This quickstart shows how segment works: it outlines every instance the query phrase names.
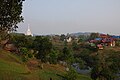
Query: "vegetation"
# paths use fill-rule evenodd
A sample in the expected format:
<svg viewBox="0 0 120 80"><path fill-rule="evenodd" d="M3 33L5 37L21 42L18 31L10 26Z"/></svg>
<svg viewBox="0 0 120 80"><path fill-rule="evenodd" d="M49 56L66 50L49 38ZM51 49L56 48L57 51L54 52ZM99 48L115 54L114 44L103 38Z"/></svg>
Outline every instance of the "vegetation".
<svg viewBox="0 0 120 80"><path fill-rule="evenodd" d="M36 67L34 66L38 64L35 64L33 65L31 64L29 65L29 60L27 63L23 63L20 57L15 54L8 52L2 50L1 52L0 50L0 80L19 80L17 79L22 80L49 80L51 78L54 80L60 80L64 78L64 74L66 74L66 73L63 66L60 65L46 64L44 62L43 66L44 64L44 68L42 69L38 68L40 67ZM80 79L86 80L90 80L89 77L81 75L80 74L78 80L82 80ZM31 59L34 64L36 61L37 60ZM31 65L32 65L33 66L29 66Z"/></svg>
<svg viewBox="0 0 120 80"><path fill-rule="evenodd" d="M89 36L89 40L92 40L99 37L99 33L91 33L90 38Z"/></svg>
<svg viewBox="0 0 120 80"><path fill-rule="evenodd" d="M99 52L99 54L97 55L99 59L98 60L96 64L97 65L94 65L91 73L91 77L95 80L97 79L97 78L101 80L101 79L108 80L113 80L118 76L116 74L120 73L119 72L120 67L119 69L120 66L118 61L120 61L120 59L118 58L120 55L118 54L120 53L112 50L108 51L106 50L104 51Z"/></svg>
<svg viewBox="0 0 120 80"><path fill-rule="evenodd" d="M52 48L52 44L49 40L49 38L40 36L36 36L33 44L33 48L37 51L39 52L35 55L39 60L40 58L43 62L47 62L48 57L47 59L47 57L49 53L50 53Z"/></svg>
<svg viewBox="0 0 120 80"><path fill-rule="evenodd" d="M59 36L60 35L50 36L37 36L31 37L33 36L27 36L23 34L10 33L8 32L15 31L17 27L18 28L17 24L22 21L23 21L23 17L21 16L22 10L22 5L24 0L4 0L0 1L0 79L3 80L50 80L63 80L61 79L70 80L92 80L88 77L90 77L94 80L114 80L118 78L119 79L118 75L120 71L120 50L120 41L118 40L116 44L117 47L112 47L106 46L104 50L99 50L97 47L96 43L89 43L89 40L94 40L94 39L99 37L99 33L93 33L92 32L90 36L80 35L79 37L71 36L68 34L67 36L63 34ZM90 67L90 73L83 74L79 74L77 70L77 69L88 70ZM72 41L67 41L68 37L71 37ZM74 63L80 65L75 65L73 66Z"/></svg>
<svg viewBox="0 0 120 80"><path fill-rule="evenodd" d="M76 80L78 75L76 71L72 68L69 68L71 69L67 72L66 77L67 80Z"/></svg>
<svg viewBox="0 0 120 80"><path fill-rule="evenodd" d="M1 0L0 3L0 31L1 33L0 34L4 32L12 31L16 30L17 27L18 29L17 24L22 21L23 21L23 17L21 15L22 11L22 7L23 3L24 0Z"/></svg>

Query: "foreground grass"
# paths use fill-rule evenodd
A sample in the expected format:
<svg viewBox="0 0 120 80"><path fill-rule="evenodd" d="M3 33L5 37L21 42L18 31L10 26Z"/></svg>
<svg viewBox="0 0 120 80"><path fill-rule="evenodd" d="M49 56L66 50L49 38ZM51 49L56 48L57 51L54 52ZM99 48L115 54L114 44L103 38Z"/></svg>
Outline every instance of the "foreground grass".
<svg viewBox="0 0 120 80"><path fill-rule="evenodd" d="M3 51L0 51L0 80L21 80L25 77L21 77L22 75L21 74L25 73L29 73L29 69L21 62L19 58L17 58L17 56L11 54L11 53Z"/></svg>
<svg viewBox="0 0 120 80"><path fill-rule="evenodd" d="M45 64L44 62L44 68L42 69L38 68L34 70L34 69L32 70L29 68L30 67L25 64L27 63L23 63L19 57L15 55L5 51L0 51L0 80L49 80L51 78L54 80L61 80L64 76L66 74L65 70L63 66L59 65ZM91 80L88 76L80 75L79 75L77 80Z"/></svg>
<svg viewBox="0 0 120 80"><path fill-rule="evenodd" d="M93 80L89 77L84 75L78 75L78 76L77 80Z"/></svg>

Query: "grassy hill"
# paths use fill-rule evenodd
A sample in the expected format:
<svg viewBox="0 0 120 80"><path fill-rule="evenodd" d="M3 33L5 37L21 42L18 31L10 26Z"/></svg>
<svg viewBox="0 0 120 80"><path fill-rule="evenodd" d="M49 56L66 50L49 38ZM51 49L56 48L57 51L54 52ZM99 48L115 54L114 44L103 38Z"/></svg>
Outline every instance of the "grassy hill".
<svg viewBox="0 0 120 80"><path fill-rule="evenodd" d="M0 80L49 80L51 78L54 80L61 80L64 75L66 72L65 73L65 68L63 66L59 65L45 64L45 63L43 64L44 68L42 69L41 69L37 66L35 65L38 65L36 60L31 60L26 63L23 63L20 58L21 57L19 57L16 55L9 52L8 52L1 50L0 51ZM92 80L87 76L83 75L79 75L77 80Z"/></svg>

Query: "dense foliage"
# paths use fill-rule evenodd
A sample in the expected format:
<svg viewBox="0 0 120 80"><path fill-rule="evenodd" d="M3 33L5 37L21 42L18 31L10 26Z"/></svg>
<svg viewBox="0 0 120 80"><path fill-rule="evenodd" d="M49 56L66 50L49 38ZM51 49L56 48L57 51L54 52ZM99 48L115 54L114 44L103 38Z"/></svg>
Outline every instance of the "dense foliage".
<svg viewBox="0 0 120 80"><path fill-rule="evenodd" d="M34 41L33 44L33 48L37 51L39 52L36 54L36 56L37 58L42 60L42 61L46 62L48 58L48 54L50 53L52 48L52 44L49 39L48 37L36 36Z"/></svg>
<svg viewBox="0 0 120 80"><path fill-rule="evenodd" d="M50 62L50 64L58 64L60 60L62 63L66 63L64 65L65 67L69 67L68 71L64 78L67 80L76 80L78 74L72 65L75 63L79 64L78 68L79 67L81 69L86 69L91 68L91 72L90 74L92 79L95 80L113 80L117 78L120 71L120 51L114 50L109 49L109 47L103 50L102 51L98 49L96 45L92 44L88 44L87 41L92 40L99 37L99 33L91 33L91 35L89 36L80 35L78 38L78 40L73 36L72 35L73 41L71 42L67 42L66 39L70 36L67 36L63 34L60 36L54 36L54 38L53 38L50 36L37 36L33 37L31 36L27 36L23 34L9 34L8 36L8 33L12 31L16 31L16 28L18 28L17 24L24 20L23 19L22 15L21 17L22 9L22 8L24 0L0 0L0 47L2 43L1 44L2 39L5 44L3 45L10 44L14 44L19 54L23 61L24 62L28 60L30 59L28 58L35 58L41 60L41 62ZM120 41L118 40L116 44L118 46L120 46Z"/></svg>
<svg viewBox="0 0 120 80"><path fill-rule="evenodd" d="M7 40L11 37L10 36L8 33L10 33L12 31L16 31L16 28L18 28L17 24L21 22L22 20L23 22L23 17L21 16L23 3L25 0L0 0L0 47L4 46L5 43L2 43L2 41Z"/></svg>
<svg viewBox="0 0 120 80"><path fill-rule="evenodd" d="M26 1L24 0L0 0L0 32L5 32L17 30L15 29L18 28L17 25L19 22L23 21L23 17L21 15L22 11L23 1Z"/></svg>

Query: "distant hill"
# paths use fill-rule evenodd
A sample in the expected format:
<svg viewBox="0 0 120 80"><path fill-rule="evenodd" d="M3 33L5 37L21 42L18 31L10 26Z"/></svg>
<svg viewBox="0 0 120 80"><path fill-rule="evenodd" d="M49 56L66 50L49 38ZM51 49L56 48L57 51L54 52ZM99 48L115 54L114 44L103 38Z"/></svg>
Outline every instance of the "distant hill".
<svg viewBox="0 0 120 80"><path fill-rule="evenodd" d="M70 35L72 36L76 36L77 37L81 35L89 36L91 33L92 32L79 32L75 33L71 33Z"/></svg>

